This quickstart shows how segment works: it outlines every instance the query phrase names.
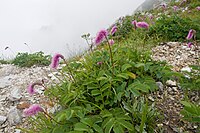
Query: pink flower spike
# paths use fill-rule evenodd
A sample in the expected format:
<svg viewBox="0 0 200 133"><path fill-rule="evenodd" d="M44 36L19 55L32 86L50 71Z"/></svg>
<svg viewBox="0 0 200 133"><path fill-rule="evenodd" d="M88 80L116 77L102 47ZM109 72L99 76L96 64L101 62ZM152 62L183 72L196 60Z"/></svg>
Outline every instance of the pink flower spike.
<svg viewBox="0 0 200 133"><path fill-rule="evenodd" d="M139 28L143 28L148 29L149 28L149 24L145 22L137 22L136 26Z"/></svg>
<svg viewBox="0 0 200 133"><path fill-rule="evenodd" d="M114 25L111 30L111 35L114 35L117 30L117 26L115 25Z"/></svg>
<svg viewBox="0 0 200 133"><path fill-rule="evenodd" d="M132 22L132 23L134 27L135 31L137 28L137 21L135 20L133 21Z"/></svg>
<svg viewBox="0 0 200 133"><path fill-rule="evenodd" d="M43 86L42 85L41 83L32 83L34 84L30 84L28 87L27 92L31 95L35 94L36 93L34 89L35 85Z"/></svg>
<svg viewBox="0 0 200 133"><path fill-rule="evenodd" d="M26 117L35 115L39 112L42 112L44 110L39 106L41 105L35 104L31 105L28 109L27 107L23 112L23 113Z"/></svg>
<svg viewBox="0 0 200 133"><path fill-rule="evenodd" d="M115 43L113 39L111 39L110 38L109 43L111 46Z"/></svg>
<svg viewBox="0 0 200 133"><path fill-rule="evenodd" d="M35 84L30 84L28 87L27 92L31 95L35 94L34 85Z"/></svg>
<svg viewBox="0 0 200 133"><path fill-rule="evenodd" d="M196 9L199 11L200 11L200 7L199 5Z"/></svg>
<svg viewBox="0 0 200 133"><path fill-rule="evenodd" d="M58 67L59 63L59 58L65 59L64 58L64 56L60 54L55 54L52 59L50 67L54 69L56 69Z"/></svg>
<svg viewBox="0 0 200 133"><path fill-rule="evenodd" d="M193 44L192 42L189 42L188 45L189 48L191 48Z"/></svg>
<svg viewBox="0 0 200 133"><path fill-rule="evenodd" d="M195 30L191 29L188 34L186 38L188 40L192 39L194 31Z"/></svg>
<svg viewBox="0 0 200 133"><path fill-rule="evenodd" d="M95 39L95 44L98 45L107 37L108 33L108 31L103 29L104 30L100 30L97 34L96 38Z"/></svg>
<svg viewBox="0 0 200 133"><path fill-rule="evenodd" d="M175 12L177 11L178 7L176 6L173 7L173 8Z"/></svg>

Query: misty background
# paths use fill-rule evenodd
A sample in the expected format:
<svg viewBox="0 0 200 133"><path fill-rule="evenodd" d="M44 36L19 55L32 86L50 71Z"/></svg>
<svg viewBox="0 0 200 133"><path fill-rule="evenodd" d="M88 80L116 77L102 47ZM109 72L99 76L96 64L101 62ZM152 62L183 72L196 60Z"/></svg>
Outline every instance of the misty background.
<svg viewBox="0 0 200 133"><path fill-rule="evenodd" d="M95 36L98 31L103 28L107 28L116 20L120 17L128 14L132 14L136 8L144 2L145 0L80 0L15 0L0 0L0 46L1 58L11 58L18 52L30 52L30 48L32 52L43 51L47 54L61 53L67 56L77 53L87 48L87 44L85 42L81 37L84 33L91 33L92 36ZM10 49L4 50L7 45ZM29 47L29 48L24 44L25 42Z"/></svg>

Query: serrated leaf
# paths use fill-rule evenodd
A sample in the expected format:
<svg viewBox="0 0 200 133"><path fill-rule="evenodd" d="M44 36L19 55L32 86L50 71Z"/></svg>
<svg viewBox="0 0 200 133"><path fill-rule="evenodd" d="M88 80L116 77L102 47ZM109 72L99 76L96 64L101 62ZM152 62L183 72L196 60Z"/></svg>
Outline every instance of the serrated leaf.
<svg viewBox="0 0 200 133"><path fill-rule="evenodd" d="M139 63L135 64L135 66L136 68L143 67L146 65L143 63Z"/></svg>
<svg viewBox="0 0 200 133"><path fill-rule="evenodd" d="M185 101L181 101L181 104L185 105L183 106L191 107L191 104L190 103Z"/></svg>
<svg viewBox="0 0 200 133"><path fill-rule="evenodd" d="M124 120L118 120L117 122L124 127L129 130L131 131L135 130L132 128L135 128L133 127L135 126L130 123Z"/></svg>
<svg viewBox="0 0 200 133"><path fill-rule="evenodd" d="M114 125L113 129L114 131L114 133L124 133L124 131L121 125Z"/></svg>
<svg viewBox="0 0 200 133"><path fill-rule="evenodd" d="M118 74L117 77L124 78L125 79L129 79L129 75L126 73L120 73L122 74Z"/></svg>
<svg viewBox="0 0 200 133"><path fill-rule="evenodd" d="M105 133L110 133L114 125L114 120L115 122L114 118L112 118L107 122L109 123L106 123Z"/></svg>
<svg viewBox="0 0 200 133"><path fill-rule="evenodd" d="M72 116L74 112L74 110L67 110L66 113L66 119L69 120Z"/></svg>
<svg viewBox="0 0 200 133"><path fill-rule="evenodd" d="M124 64L122 67L122 72L126 71L127 69L133 67L129 64Z"/></svg>
<svg viewBox="0 0 200 133"><path fill-rule="evenodd" d="M95 130L96 131L99 133L103 133L103 129L99 126L96 124L94 124L93 127Z"/></svg>
<svg viewBox="0 0 200 133"><path fill-rule="evenodd" d="M127 72L127 73L132 79L136 79L136 74L135 74L131 72Z"/></svg>
<svg viewBox="0 0 200 133"><path fill-rule="evenodd" d="M92 118L84 118L80 120L82 121L81 122L91 127L92 127L93 123Z"/></svg>
<svg viewBox="0 0 200 133"><path fill-rule="evenodd" d="M85 124L81 123L76 123L75 126L74 130L77 131L88 131L89 127Z"/></svg>
<svg viewBox="0 0 200 133"><path fill-rule="evenodd" d="M101 77L96 79L99 81L104 80L107 80L107 77Z"/></svg>
<svg viewBox="0 0 200 133"><path fill-rule="evenodd" d="M97 90L92 90L91 92L92 96L96 96L101 94L101 91Z"/></svg>

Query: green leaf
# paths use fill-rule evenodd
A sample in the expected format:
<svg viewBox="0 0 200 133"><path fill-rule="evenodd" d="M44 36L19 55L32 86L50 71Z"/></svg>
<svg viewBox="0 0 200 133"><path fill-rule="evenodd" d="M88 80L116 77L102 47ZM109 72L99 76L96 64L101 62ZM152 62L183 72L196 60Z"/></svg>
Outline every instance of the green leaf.
<svg viewBox="0 0 200 133"><path fill-rule="evenodd" d="M93 123L94 122L90 119L92 118L84 118L80 120L82 121L81 122L91 127L92 127Z"/></svg>
<svg viewBox="0 0 200 133"><path fill-rule="evenodd" d="M66 113L66 119L69 120L72 116L74 112L74 110L67 110Z"/></svg>
<svg viewBox="0 0 200 133"><path fill-rule="evenodd" d="M92 96L100 95L101 93L101 91L97 90L92 90L91 92Z"/></svg>
<svg viewBox="0 0 200 133"><path fill-rule="evenodd" d="M143 63L139 63L135 64L135 66L136 68L143 67L146 65Z"/></svg>
<svg viewBox="0 0 200 133"><path fill-rule="evenodd" d="M94 124L93 127L95 130L96 131L99 133L103 133L103 129L99 126L96 124Z"/></svg>
<svg viewBox="0 0 200 133"><path fill-rule="evenodd" d="M136 75L135 74L131 72L127 72L127 73L132 79L136 79Z"/></svg>
<svg viewBox="0 0 200 133"><path fill-rule="evenodd" d="M105 80L107 80L107 77L101 77L97 78L98 81Z"/></svg>
<svg viewBox="0 0 200 133"><path fill-rule="evenodd" d="M118 74L117 77L124 78L125 79L129 79L129 75L126 73L120 73L122 74Z"/></svg>
<svg viewBox="0 0 200 133"><path fill-rule="evenodd" d="M119 124L131 131L135 130L134 129L134 125L133 125L130 123L124 120L121 119L117 121Z"/></svg>
<svg viewBox="0 0 200 133"><path fill-rule="evenodd" d="M190 103L185 101L181 101L181 104L185 105L183 106L191 107L191 104Z"/></svg>
<svg viewBox="0 0 200 133"><path fill-rule="evenodd" d="M106 123L105 127L106 125L105 132L106 133L110 133L112 129L112 128L114 125L114 120L115 122L114 118L112 118Z"/></svg>
<svg viewBox="0 0 200 133"><path fill-rule="evenodd" d="M114 125L114 128L113 126L114 133L124 133L124 130L121 125Z"/></svg>
<svg viewBox="0 0 200 133"><path fill-rule="evenodd" d="M133 67L129 64L124 64L122 67L122 72L126 71L127 69Z"/></svg>
<svg viewBox="0 0 200 133"><path fill-rule="evenodd" d="M89 129L90 128L86 125L82 123L76 123L75 126L74 130L77 131L88 131Z"/></svg>

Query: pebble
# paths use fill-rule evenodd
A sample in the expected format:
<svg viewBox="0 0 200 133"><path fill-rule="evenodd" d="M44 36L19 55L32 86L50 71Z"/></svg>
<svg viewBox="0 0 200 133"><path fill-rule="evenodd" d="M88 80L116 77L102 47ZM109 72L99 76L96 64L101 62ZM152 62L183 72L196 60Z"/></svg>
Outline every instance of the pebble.
<svg viewBox="0 0 200 133"><path fill-rule="evenodd" d="M7 119L8 118L4 116L0 116L0 125L2 125Z"/></svg>
<svg viewBox="0 0 200 133"><path fill-rule="evenodd" d="M22 120L22 115L16 107L11 107L11 108L8 114L8 119L9 123L11 126L19 124Z"/></svg>

